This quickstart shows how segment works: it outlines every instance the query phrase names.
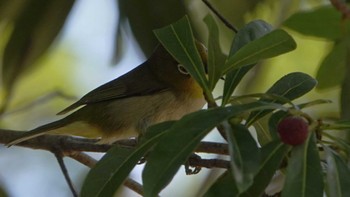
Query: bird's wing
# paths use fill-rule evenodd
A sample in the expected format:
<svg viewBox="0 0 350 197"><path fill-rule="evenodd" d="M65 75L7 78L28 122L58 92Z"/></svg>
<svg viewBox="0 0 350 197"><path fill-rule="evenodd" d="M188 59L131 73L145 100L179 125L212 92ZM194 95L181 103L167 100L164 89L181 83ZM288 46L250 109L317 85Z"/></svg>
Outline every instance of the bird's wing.
<svg viewBox="0 0 350 197"><path fill-rule="evenodd" d="M138 96L147 95L157 92L163 91L167 89L166 85L158 81L149 67L147 61L136 68L118 78L106 83L88 93L79 100L58 113L59 115L64 114L82 105L104 101L114 99L126 98L134 96Z"/></svg>

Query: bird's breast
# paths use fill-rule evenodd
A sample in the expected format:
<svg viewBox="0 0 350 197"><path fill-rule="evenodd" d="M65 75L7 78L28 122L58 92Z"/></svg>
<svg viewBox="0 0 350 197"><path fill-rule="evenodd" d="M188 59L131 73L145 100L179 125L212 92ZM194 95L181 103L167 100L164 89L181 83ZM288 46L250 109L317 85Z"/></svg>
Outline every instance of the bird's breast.
<svg viewBox="0 0 350 197"><path fill-rule="evenodd" d="M86 106L84 110L89 110L89 114L97 114L94 116L89 116L88 123L98 129L101 133L102 139L119 139L125 137L135 136L146 131L149 126L165 121L178 120L187 114L199 110L204 106L205 102L203 95L201 96L197 95L197 93L191 92L191 94L187 92L178 92L167 90L168 91L159 92L155 94L142 96L137 96L98 103Z"/></svg>

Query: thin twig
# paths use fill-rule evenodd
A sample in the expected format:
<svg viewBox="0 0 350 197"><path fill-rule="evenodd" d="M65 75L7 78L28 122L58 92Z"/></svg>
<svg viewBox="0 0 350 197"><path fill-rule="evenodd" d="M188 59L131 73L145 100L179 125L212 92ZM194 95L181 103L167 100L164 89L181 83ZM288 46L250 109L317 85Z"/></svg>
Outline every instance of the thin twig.
<svg viewBox="0 0 350 197"><path fill-rule="evenodd" d="M96 165L97 161L98 160L96 160L90 156L84 153L78 152L73 152L69 153L65 153L67 154L65 155L81 163L90 168L92 168ZM133 191L141 195L143 195L143 189L142 185L138 183L132 179L131 178L127 178L124 183L124 185Z"/></svg>
<svg viewBox="0 0 350 197"><path fill-rule="evenodd" d="M236 33L238 32L238 30L235 26L230 23L215 9L208 1L209 0L202 0L207 6L221 21L230 29Z"/></svg>
<svg viewBox="0 0 350 197"><path fill-rule="evenodd" d="M206 100L208 104L208 108L214 108L218 107L217 102L216 104L215 100L210 99L208 95L204 93L205 100ZM220 135L227 141L227 138L225 130L221 125L219 125L217 126L217 130L218 130Z"/></svg>
<svg viewBox="0 0 350 197"><path fill-rule="evenodd" d="M227 144L211 142L206 142L204 141L200 143L196 149L195 152L201 152L214 154L227 155L229 154L228 150L228 146Z"/></svg>
<svg viewBox="0 0 350 197"><path fill-rule="evenodd" d="M130 178L127 178L124 183L124 187L125 186L132 190L133 191L134 191L142 196L143 196L143 188L141 184Z"/></svg>
<svg viewBox="0 0 350 197"><path fill-rule="evenodd" d="M10 111L6 112L3 113L2 116L6 116L25 111L33 107L40 105L53 99L57 97L62 98L68 100L76 100L77 98L73 96L65 94L65 93L59 90L55 90L53 91L48 93L24 105Z"/></svg>
<svg viewBox="0 0 350 197"><path fill-rule="evenodd" d="M59 164L60 168L61 169L67 183L74 197L78 197L78 195L74 187L71 179L68 173L68 171L64 163L64 162L61 152L57 149L55 149L51 151L55 156Z"/></svg>
<svg viewBox="0 0 350 197"><path fill-rule="evenodd" d="M208 94L203 93L206 101L208 104L208 108L214 108L218 107L218 106L214 99L210 99L210 96L206 95Z"/></svg>
<svg viewBox="0 0 350 197"><path fill-rule="evenodd" d="M231 166L230 165L229 161L218 159L203 159L199 157L190 157L188 161L188 164L193 167L197 167L214 168L223 168L227 169Z"/></svg>
<svg viewBox="0 0 350 197"><path fill-rule="evenodd" d="M65 155L69 157L90 168L93 168L96 164L98 161L87 154L82 152L78 152L74 151L75 152L71 152L67 154L65 152Z"/></svg>
<svg viewBox="0 0 350 197"><path fill-rule="evenodd" d="M80 151L89 152L106 152L113 146L109 144L97 144L98 140L61 135L50 135L46 134L39 137L33 138L16 145L17 146L25 147L33 149L37 149L46 150L50 151L53 147L59 147L62 152L69 155L70 152L82 152ZM201 152L215 154L219 154L228 155L228 148L227 144L222 143L206 142L201 142L195 151L196 152ZM7 144L7 143L23 134L23 131L17 131L0 129L0 144ZM137 143L137 139L122 139L114 143L123 147L136 147Z"/></svg>

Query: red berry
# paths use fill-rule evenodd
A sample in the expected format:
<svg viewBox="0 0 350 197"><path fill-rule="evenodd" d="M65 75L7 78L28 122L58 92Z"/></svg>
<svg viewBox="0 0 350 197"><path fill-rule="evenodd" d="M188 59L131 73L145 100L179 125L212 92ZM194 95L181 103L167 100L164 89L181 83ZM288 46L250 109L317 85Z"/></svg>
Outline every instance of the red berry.
<svg viewBox="0 0 350 197"><path fill-rule="evenodd" d="M280 136L281 141L285 143L286 144L293 145L293 146L301 144L305 141L308 135L308 123L302 117L296 116L290 116L285 118L280 121L277 127L277 130Z"/></svg>

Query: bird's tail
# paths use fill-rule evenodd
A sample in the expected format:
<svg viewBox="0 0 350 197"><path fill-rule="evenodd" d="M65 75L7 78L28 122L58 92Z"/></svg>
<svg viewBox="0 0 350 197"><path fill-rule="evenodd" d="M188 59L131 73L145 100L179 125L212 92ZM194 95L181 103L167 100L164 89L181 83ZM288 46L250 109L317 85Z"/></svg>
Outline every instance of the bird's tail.
<svg viewBox="0 0 350 197"><path fill-rule="evenodd" d="M52 122L38 127L34 129L27 132L23 132L23 134L13 139L8 143L6 145L9 147L36 137L43 135L48 132L62 127L70 123L67 118L63 118L63 119Z"/></svg>

